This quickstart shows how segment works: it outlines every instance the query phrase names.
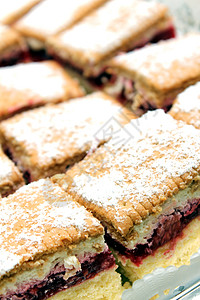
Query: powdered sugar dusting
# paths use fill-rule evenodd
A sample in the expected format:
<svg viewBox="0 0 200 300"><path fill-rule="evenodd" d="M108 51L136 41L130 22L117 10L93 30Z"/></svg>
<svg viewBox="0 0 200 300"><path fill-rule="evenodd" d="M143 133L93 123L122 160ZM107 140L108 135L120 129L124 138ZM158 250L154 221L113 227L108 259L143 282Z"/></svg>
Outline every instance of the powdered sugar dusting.
<svg viewBox="0 0 200 300"><path fill-rule="evenodd" d="M149 112L139 119L133 121L126 126L130 132L132 128L132 139L120 148L113 143L112 139L102 147L98 149L94 155L84 160L81 164L82 173L76 172L73 184L70 189L88 201L106 209L114 207L119 216L115 215L114 218L120 222L123 217L119 212L126 207L127 215L133 207L137 211L140 204L144 204L147 199L152 202L153 196L158 200L168 192L170 188L168 179L177 178L189 172L188 176L193 176L191 172L200 165L200 155L199 151L200 145L200 132L192 126L186 125L182 122L175 121L171 116L167 115L160 109L155 112ZM104 158L105 164L101 166L96 158L101 154ZM126 214L123 216L125 221ZM69 170L68 175L72 172Z"/></svg>
<svg viewBox="0 0 200 300"><path fill-rule="evenodd" d="M23 187L14 194L7 198L3 198L0 204L0 276L4 275L20 264L25 261L32 260L36 254L43 254L43 252L55 251L56 247L63 246L63 241L67 242L71 244L78 241L83 238L89 236L101 227L99 222L88 213L85 208L80 206L71 199L67 194L62 191L60 187L53 185L49 179L42 180Z"/></svg>
<svg viewBox="0 0 200 300"><path fill-rule="evenodd" d="M147 46L136 51L121 55L113 59L115 66L121 65L131 71L136 72L137 76L142 76L152 84L150 85L156 86L160 88L168 88L176 87L176 85L180 83L190 79L190 77L194 78L200 76L200 34L189 34L179 38L157 43L158 44Z"/></svg>
<svg viewBox="0 0 200 300"><path fill-rule="evenodd" d="M41 36L41 34L46 35L50 35L55 34L71 25L79 18L89 10L90 6L96 2L100 2L97 0L82 0L70 1L56 0L58 1L50 0L45 0L38 5L34 8L19 21L18 26L24 28L30 28L38 32ZM44 15L45 17L45 23L44 20Z"/></svg>
<svg viewBox="0 0 200 300"><path fill-rule="evenodd" d="M192 111L200 111L200 82L198 82L198 83L194 85L189 87L184 91L182 93L178 95L176 103L173 107L173 111L176 112L182 111L183 112L188 113Z"/></svg>
<svg viewBox="0 0 200 300"><path fill-rule="evenodd" d="M116 50L127 40L136 36L161 19L166 11L166 8L160 4L151 1L151 2L132 0L127 1L119 0L110 0L102 7L86 18L71 29L65 32L59 36L59 40L67 47L80 51L85 55L90 63L94 62L97 55L105 54L111 51ZM87 32L87 38L85 38L85 32ZM88 37L90 42L88 48Z"/></svg>
<svg viewBox="0 0 200 300"><path fill-rule="evenodd" d="M74 100L49 107L40 108L31 112L27 112L6 121L2 122L2 127L8 140L14 139L15 145L19 145L26 156L32 159L35 158L35 162L38 167L46 166L57 163L61 163L67 158L73 157L77 153L86 151L96 142L94 135L111 117L119 112L120 106L117 102L111 101L101 93L95 93L86 97ZM103 141L101 139L98 144Z"/></svg>

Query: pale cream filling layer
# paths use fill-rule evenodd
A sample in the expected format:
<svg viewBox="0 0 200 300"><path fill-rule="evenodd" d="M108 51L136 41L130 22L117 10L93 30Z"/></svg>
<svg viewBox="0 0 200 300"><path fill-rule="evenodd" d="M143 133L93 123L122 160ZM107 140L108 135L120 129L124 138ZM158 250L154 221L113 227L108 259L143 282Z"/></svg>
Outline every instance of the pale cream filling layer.
<svg viewBox="0 0 200 300"><path fill-rule="evenodd" d="M14 275L7 278L3 279L0 285L0 295L5 295L9 291L15 291L18 287L24 285L22 284L30 283L36 280L43 280L50 272L56 265L64 265L66 269L65 278L66 280L70 277L75 275L77 271L81 269L81 263L87 256L91 256L97 253L103 252L106 246L104 240L104 236L99 236L99 237L88 239L69 249L65 250L49 255L38 260L33 263L33 268L29 270L22 271Z"/></svg>
<svg viewBox="0 0 200 300"><path fill-rule="evenodd" d="M143 244L147 243L147 239L152 236L153 230L157 228L159 216L166 215L173 213L174 209L177 208L183 209L186 205L188 202L188 200L196 199L200 198L200 186L195 187L195 184L179 192L174 196L170 198L163 204L161 209L159 213L154 214L150 214L144 221L139 224L134 226L134 230L136 234L134 239L121 242L124 246L130 249L134 249L135 248L137 244ZM112 233L113 238L115 238Z"/></svg>

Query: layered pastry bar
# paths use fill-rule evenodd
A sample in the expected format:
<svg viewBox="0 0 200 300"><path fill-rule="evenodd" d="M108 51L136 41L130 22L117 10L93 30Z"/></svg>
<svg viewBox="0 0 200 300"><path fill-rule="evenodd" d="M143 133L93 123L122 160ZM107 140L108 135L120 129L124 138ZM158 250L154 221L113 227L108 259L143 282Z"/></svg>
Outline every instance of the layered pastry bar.
<svg viewBox="0 0 200 300"><path fill-rule="evenodd" d="M25 14L33 7L41 1L42 0L19 0L15 1L11 0L7 0L5 1L1 1L0 6L0 22L2 22L4 24L11 24L17 20Z"/></svg>
<svg viewBox="0 0 200 300"><path fill-rule="evenodd" d="M44 48L44 43L48 35L49 36L54 35L70 27L76 23L90 12L95 9L102 4L108 0L83 0L69 1L57 0L59 1L51 0L45 0L35 7L15 24L15 28L21 32L26 38L31 48L37 50Z"/></svg>
<svg viewBox="0 0 200 300"><path fill-rule="evenodd" d="M24 184L24 181L22 175L14 164L3 152L1 146L0 147L0 198L2 195L2 197L6 196L11 193L12 193L19 188Z"/></svg>
<svg viewBox="0 0 200 300"><path fill-rule="evenodd" d="M167 7L160 3L132 0L127 1L121 0L110 0L101 7L70 29L65 31L56 37L52 37L47 40L47 46L50 54L64 62L67 62L79 70L86 76L96 78L95 83L99 85L103 83L102 76L106 81L106 74L103 74L107 63L107 59L122 51L127 51L135 48L140 47L149 42L158 39L166 39L174 36L174 29L171 18L168 14ZM85 34L87 32L87 38Z"/></svg>
<svg viewBox="0 0 200 300"><path fill-rule="evenodd" d="M4 139L3 145L25 175L27 181L32 181L54 175L61 172L65 172L66 168L79 161L86 155L89 150L92 151L101 144L109 139L115 131L118 136L123 130L123 124L130 122L130 119L134 117L131 113L121 106L117 101L106 95L99 92L87 96L82 98L74 99L64 103L49 106L22 113L0 123L0 131ZM127 131L127 139L130 135Z"/></svg>
<svg viewBox="0 0 200 300"><path fill-rule="evenodd" d="M106 241L113 251L125 275L132 281L152 272L157 267L165 267L171 265L179 266L190 261L190 256L199 249L200 211L200 131L189 125L175 120L161 110L147 113L124 127L132 131L132 138L127 142L117 146L112 139L100 147L97 151L74 166L63 175L56 175L53 179L78 202L83 205L99 219L106 229Z"/></svg>
<svg viewBox="0 0 200 300"><path fill-rule="evenodd" d="M19 33L13 29L7 26L0 24L0 67L8 65L11 65L21 61L25 60L27 56L27 47L24 40L23 39Z"/></svg>
<svg viewBox="0 0 200 300"><path fill-rule="evenodd" d="M0 299L13 299L28 300L37 299L66 300L78 299L83 300L96 299L119 300L121 289L120 275L115 272L116 267L114 258L105 243L103 235L104 231L98 220L93 217L85 208L74 202L71 197L61 190L61 188L52 184L50 180L42 180L23 187L14 194L2 199L0 203L0 225L1 229L0 252Z"/></svg>
<svg viewBox="0 0 200 300"><path fill-rule="evenodd" d="M198 129L200 129L200 82L199 82L194 85L189 87L184 91L178 95L169 113L171 116L178 120L182 120L188 124L192 125Z"/></svg>
<svg viewBox="0 0 200 300"><path fill-rule="evenodd" d="M0 119L6 118L16 113L33 107L51 103L55 103L65 101L71 98L78 97L84 95L83 91L76 80L71 77L60 65L52 61L47 61L43 62L37 62L22 64L17 64L19 65L5 67L0 69Z"/></svg>
<svg viewBox="0 0 200 300"><path fill-rule="evenodd" d="M177 95L190 85L196 83L200 78L200 34L189 34L179 38L160 42L154 45L150 45L136 51L120 55L112 59L109 64L111 68L111 73L113 74L115 83L111 87L107 87L106 91L116 95L116 92L119 97L124 97L128 100L133 101L133 109L141 108L145 110L149 109L162 108L168 109Z"/></svg>

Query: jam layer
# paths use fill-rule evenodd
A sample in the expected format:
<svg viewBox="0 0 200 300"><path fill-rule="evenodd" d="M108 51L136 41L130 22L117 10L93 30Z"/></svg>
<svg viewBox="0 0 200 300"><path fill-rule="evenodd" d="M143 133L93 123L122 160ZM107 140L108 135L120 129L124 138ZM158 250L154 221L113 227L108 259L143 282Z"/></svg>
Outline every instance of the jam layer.
<svg viewBox="0 0 200 300"><path fill-rule="evenodd" d="M50 274L41 281L30 282L22 286L15 292L11 292L4 295L0 295L0 299L3 300L13 299L14 300L42 300L47 299L52 296L61 291L65 290L69 288L77 285L87 280L92 278L96 275L101 272L109 269L115 265L115 261L109 249L103 252L92 257L85 261L81 265L81 270L79 271L73 276L65 280L64 277L66 269L65 269L64 265L56 265L54 269L50 273Z"/></svg>
<svg viewBox="0 0 200 300"><path fill-rule="evenodd" d="M168 215L164 215L159 218L158 224L156 230L155 228L152 235L147 241L147 243L143 244L137 244L134 249L129 249L124 246L119 242L111 237L107 232L106 235L106 243L110 246L120 254L131 260L135 265L139 266L142 262L143 259L149 255L153 255L155 251L166 243L176 238L181 235L182 231L187 225L191 221L200 214L200 199L194 199L191 201L189 201L187 205L181 210L177 208L173 213Z"/></svg>

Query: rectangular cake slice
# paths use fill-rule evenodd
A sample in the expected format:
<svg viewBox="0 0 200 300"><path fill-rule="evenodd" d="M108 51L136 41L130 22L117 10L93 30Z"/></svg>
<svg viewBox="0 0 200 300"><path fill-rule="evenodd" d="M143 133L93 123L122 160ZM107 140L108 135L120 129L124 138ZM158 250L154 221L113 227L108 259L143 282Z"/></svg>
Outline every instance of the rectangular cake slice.
<svg viewBox="0 0 200 300"><path fill-rule="evenodd" d="M27 47L24 40L18 32L8 26L0 24L0 66L3 67L1 66L11 65L21 61L25 60L27 55Z"/></svg>
<svg viewBox="0 0 200 300"><path fill-rule="evenodd" d="M152 40L159 35L161 40L163 32L164 38L169 38L174 36L174 29L172 23L171 17L169 17L167 7L159 3L134 0L125 1L123 0L110 0L70 29L65 31L56 37L50 37L47 41L47 45L49 53L61 60L70 64L87 76L97 78L102 77L106 64L107 59L122 51L127 51L142 46ZM84 35L87 31L87 37Z"/></svg>
<svg viewBox="0 0 200 300"><path fill-rule="evenodd" d="M200 221L199 217L200 207L200 131L182 122L175 120L161 110L147 113L124 127L132 133L132 138L127 142L116 145L112 139L99 148L96 152L83 160L67 171L66 175L56 175L53 179L78 202L82 204L98 218L106 228L106 239L108 244L114 251L124 273L132 281L143 276L158 267L165 267L171 265L179 266L185 263L189 263L190 256L199 249L199 239Z"/></svg>
<svg viewBox="0 0 200 300"><path fill-rule="evenodd" d="M62 31L70 27L76 23L90 12L108 0L83 0L69 1L57 0L59 1L51 0L45 0L35 7L15 24L15 28L21 32L26 38L31 48L37 50L44 48L44 43L47 37L53 35L57 34Z"/></svg>
<svg viewBox="0 0 200 300"><path fill-rule="evenodd" d="M37 62L20 64L13 66L5 67L0 69L0 119L3 119L23 110L29 109L33 107L51 103L55 103L65 101L71 98L83 96L84 94L83 90L75 79L72 78L60 65L53 61L47 61L43 62Z"/></svg>
<svg viewBox="0 0 200 300"><path fill-rule="evenodd" d="M6 196L11 193L12 193L24 184L24 181L22 175L14 164L3 152L1 146L0 147L0 198L2 195L2 197Z"/></svg>
<svg viewBox="0 0 200 300"><path fill-rule="evenodd" d="M7 0L5 1L1 1L0 4L0 22L2 22L4 24L11 24L17 20L25 14L33 7L41 1L42 0L19 0L15 1L11 0Z"/></svg>
<svg viewBox="0 0 200 300"><path fill-rule="evenodd" d="M119 97L123 97L133 102L133 109L141 108L144 110L155 108L161 108L168 109L178 94L190 85L195 83L200 80L200 34L188 34L179 38L160 42L154 45L150 45L136 51L131 52L127 54L118 55L110 61L111 72L115 78L115 85L112 85L105 90L112 94L117 92Z"/></svg>
<svg viewBox="0 0 200 300"><path fill-rule="evenodd" d="M1 230L0 251L0 299L19 299L23 300L32 299L66 299L70 300L75 299L108 299L119 300L121 289L120 275L115 272L116 267L114 258L108 248L104 241L104 233L103 228L98 220L93 217L85 208L77 203L59 187L55 185L48 179L42 179L39 181L23 187L14 194L2 199L0 203L0 226Z"/></svg>
<svg viewBox="0 0 200 300"><path fill-rule="evenodd" d="M123 124L127 123L135 116L119 104L118 101L100 92L81 98L73 99L64 103L39 108L26 112L22 113L0 123L0 131L3 137L3 143L6 150L10 153L12 157L29 181L31 181L50 176L61 172L65 172L66 168L83 158L89 150L94 151L96 147L110 138L112 134L119 135L123 130ZM131 135L127 132L127 139Z"/></svg>
<svg viewBox="0 0 200 300"><path fill-rule="evenodd" d="M182 120L188 124L192 125L198 129L200 129L200 82L197 82L196 84L189 87L184 91L178 95L169 113L172 117L178 120Z"/></svg>

